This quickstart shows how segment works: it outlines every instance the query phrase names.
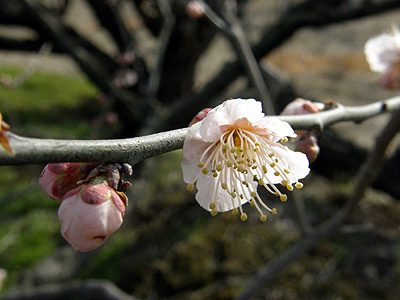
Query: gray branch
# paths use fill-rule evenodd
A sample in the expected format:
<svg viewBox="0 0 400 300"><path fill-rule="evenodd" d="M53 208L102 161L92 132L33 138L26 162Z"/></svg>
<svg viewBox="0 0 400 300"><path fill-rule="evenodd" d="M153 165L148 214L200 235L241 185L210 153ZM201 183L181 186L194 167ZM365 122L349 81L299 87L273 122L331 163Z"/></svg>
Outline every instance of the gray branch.
<svg viewBox="0 0 400 300"><path fill-rule="evenodd" d="M43 139L23 137L10 133L8 133L10 144L16 155L11 156L2 148L0 148L0 165L11 165L40 164L60 162L93 162L114 163L119 162L134 165L150 157L182 148L183 144L188 128L179 129L145 136L125 139L95 140L67 140ZM343 106L319 113L315 114L291 116L269 116L269 118L278 118L291 124L294 129L314 129L321 130L325 127L338 122L347 121L360 122L383 113L391 111L400 111L400 96L389 99L362 106L357 106L351 107Z"/></svg>

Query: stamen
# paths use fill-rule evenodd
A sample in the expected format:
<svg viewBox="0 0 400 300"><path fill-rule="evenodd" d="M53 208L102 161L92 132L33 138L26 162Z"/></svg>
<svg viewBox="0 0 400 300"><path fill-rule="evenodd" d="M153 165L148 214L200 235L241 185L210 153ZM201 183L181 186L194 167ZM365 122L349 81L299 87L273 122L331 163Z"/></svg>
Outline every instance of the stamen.
<svg viewBox="0 0 400 300"><path fill-rule="evenodd" d="M240 217L242 221L248 220L247 214L243 212L242 203L249 202L251 206L255 206L259 212L261 221L265 222L267 217L263 212L264 209L275 215L277 213L275 208L271 209L263 202L256 190L256 185L264 186L267 191L279 197L282 202L287 202L287 195L281 193L273 182L277 181L267 176L268 169L272 168L272 172L286 189L291 191L295 188L300 189L304 186L293 177L288 175L292 173L284 156L281 152L272 152L273 147L284 149L288 148L275 141L279 139L279 136L272 132L254 129L250 131L246 129L236 128L223 133L218 141L211 143L202 154L198 166L200 169L193 182L187 185L187 190L191 191L195 188L194 184L202 174L206 175L211 171L213 177L211 177L212 182L209 193L210 201L209 207L211 215L215 216L218 212L215 202L219 196L218 189L226 190L228 194L233 207L232 214L238 214L240 211ZM280 140L281 143L287 142L288 138L285 137Z"/></svg>
<svg viewBox="0 0 400 300"><path fill-rule="evenodd" d="M303 184L299 182L298 181L295 185L295 186L297 189L301 189L303 186Z"/></svg>

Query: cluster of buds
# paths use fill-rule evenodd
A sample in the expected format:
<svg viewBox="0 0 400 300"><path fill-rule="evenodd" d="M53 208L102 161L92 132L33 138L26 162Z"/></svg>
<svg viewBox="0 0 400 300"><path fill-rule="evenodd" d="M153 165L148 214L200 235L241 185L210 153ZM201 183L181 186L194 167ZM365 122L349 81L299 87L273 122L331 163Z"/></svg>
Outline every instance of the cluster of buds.
<svg viewBox="0 0 400 300"><path fill-rule="evenodd" d="M63 236L73 247L77 251L85 252L93 250L97 248L121 226L128 200L124 192L132 185L124 177L132 174L132 169L130 165L126 164L65 163L47 164L42 173L39 182L48 196L57 201L61 201L58 213L61 224L61 232Z"/></svg>

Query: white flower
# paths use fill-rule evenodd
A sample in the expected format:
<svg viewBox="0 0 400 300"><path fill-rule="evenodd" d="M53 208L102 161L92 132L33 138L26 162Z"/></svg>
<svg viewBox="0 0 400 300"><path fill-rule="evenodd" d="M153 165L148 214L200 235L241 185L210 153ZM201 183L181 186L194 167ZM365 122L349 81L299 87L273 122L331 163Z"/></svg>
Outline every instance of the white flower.
<svg viewBox="0 0 400 300"><path fill-rule="evenodd" d="M235 99L226 101L209 112L203 120L191 126L184 143L182 164L183 176L189 190L193 190L195 182L198 190L195 198L204 209L211 211L212 215L230 210L235 214L240 210L242 220L246 220L247 216L241 206L248 201L257 208L261 215L260 220L265 221L266 217L261 208L275 214L276 210L268 207L261 199L257 191L257 186L262 185L271 193L279 197L283 201L287 200L286 194L281 193L275 185L280 184L292 192L294 187L301 188L302 184L298 180L307 176L309 172L307 156L302 153L292 151L281 143L287 142L287 137L295 137L296 135L289 124L274 118L263 117L261 102L251 99Z"/></svg>
<svg viewBox="0 0 400 300"><path fill-rule="evenodd" d="M364 50L365 55L368 62L371 70L383 74L392 71L395 67L399 68L400 62L400 33L397 27L393 26L392 33L384 33L369 39L365 45Z"/></svg>

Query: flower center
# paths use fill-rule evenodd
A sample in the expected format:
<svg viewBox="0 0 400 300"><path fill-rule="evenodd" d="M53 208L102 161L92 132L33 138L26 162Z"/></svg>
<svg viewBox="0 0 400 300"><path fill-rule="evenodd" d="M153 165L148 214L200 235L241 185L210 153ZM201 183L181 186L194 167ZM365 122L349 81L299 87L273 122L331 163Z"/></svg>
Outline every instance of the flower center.
<svg viewBox="0 0 400 300"><path fill-rule="evenodd" d="M247 214L243 212L242 205L247 201L258 210L260 214L260 220L264 222L266 220L266 216L263 212L262 208L275 215L277 210L269 208L262 200L257 191L257 185L263 186L266 190L280 198L283 203L287 200L287 195L280 192L275 184L279 183L290 191L294 189L292 184L299 189L303 186L293 174L283 153L288 149L281 144L287 141L287 137L281 138L280 143L271 141L275 134L261 129L254 128L251 130L240 128L236 128L225 131L222 135L219 140L212 143L202 154L198 166L201 169L192 182L186 186L189 191L194 190L194 183L202 176L208 176L212 175L209 193L210 203L209 207L213 216L217 215L217 201L218 189L222 189L226 191L234 208L232 213L236 214L240 211L242 221L247 220Z"/></svg>

